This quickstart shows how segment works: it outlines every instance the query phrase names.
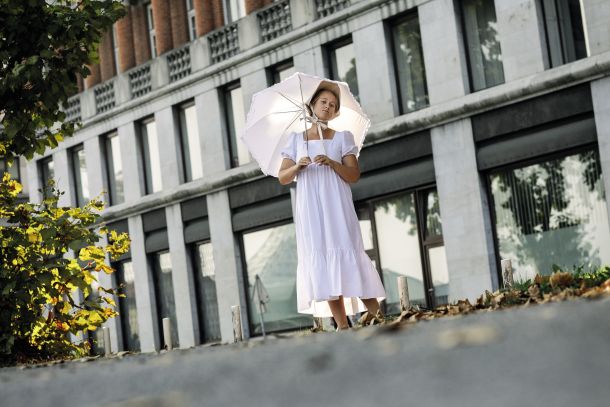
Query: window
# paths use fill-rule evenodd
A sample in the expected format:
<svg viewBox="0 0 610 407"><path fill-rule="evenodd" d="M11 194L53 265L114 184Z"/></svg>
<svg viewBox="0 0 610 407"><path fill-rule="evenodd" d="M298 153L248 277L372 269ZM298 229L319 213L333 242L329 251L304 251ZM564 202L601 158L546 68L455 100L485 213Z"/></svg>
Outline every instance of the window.
<svg viewBox="0 0 610 407"><path fill-rule="evenodd" d="M171 335L173 346L177 347L179 344L178 339L177 322L177 318L175 306L172 276L172 265L169 251L154 253L151 256L157 313L159 332L159 343L163 345L163 318L170 318L171 326Z"/></svg>
<svg viewBox="0 0 610 407"><path fill-rule="evenodd" d="M425 107L429 104L429 100L427 90L426 77L421 40L419 22L417 14L410 14L397 20L391 24L391 30L395 68L400 97L399 100L399 110L402 114L414 111Z"/></svg>
<svg viewBox="0 0 610 407"><path fill-rule="evenodd" d="M8 172L13 180L20 181L20 177L19 158L14 158L12 165L9 166L7 158L0 158L0 176L3 176L4 172Z"/></svg>
<svg viewBox="0 0 610 407"><path fill-rule="evenodd" d="M118 74L117 75L121 72L120 68L119 57L119 46L117 32L117 28L116 24L113 24L112 29L112 43L114 56L115 74Z"/></svg>
<svg viewBox="0 0 610 407"><path fill-rule="evenodd" d="M216 286L216 281L213 257L213 250L212 243L208 242L194 244L192 251L195 267L194 266L196 293L201 342L206 342L217 341L221 339Z"/></svg>
<svg viewBox="0 0 610 407"><path fill-rule="evenodd" d="M197 37L196 28L196 14L193 0L186 0L187 17L189 37L190 41L194 41Z"/></svg>
<svg viewBox="0 0 610 407"><path fill-rule="evenodd" d="M330 79L346 82L349 86L351 92L359 101L359 96L357 79L356 64L354 48L351 38L352 37L335 42L327 47L329 63L329 73Z"/></svg>
<svg viewBox="0 0 610 407"><path fill-rule="evenodd" d="M43 192L43 197L47 197L50 193L49 186L49 181L54 178L54 164L52 156L50 156L43 159L39 161L39 168L40 186Z"/></svg>
<svg viewBox="0 0 610 407"><path fill-rule="evenodd" d="M105 160L107 164L107 183L109 191L109 200L111 205L115 205L124 202L124 189L120 141L118 134L116 132L109 135L104 138L105 154Z"/></svg>
<svg viewBox="0 0 610 407"><path fill-rule="evenodd" d="M241 87L237 84L228 85L224 89L224 104L229 142L229 146L231 167L236 167L250 162L250 155L245 145L239 136L240 136L245 125L245 116L243 99Z"/></svg>
<svg viewBox="0 0 610 407"><path fill-rule="evenodd" d="M280 82L295 73L296 71L294 67L292 59L291 60L285 61L268 68L268 78L269 86L276 84Z"/></svg>
<svg viewBox="0 0 610 407"><path fill-rule="evenodd" d="M259 310L259 303L253 297L253 292L257 277L267 292L270 300L266 305L267 311L262 314L266 332L301 329L312 326L312 317L297 313L296 284L297 255L294 223L290 223L243 234L244 257L246 262L247 278L248 283L247 292L249 302L250 332L254 335L261 334L261 316Z"/></svg>
<svg viewBox="0 0 610 407"><path fill-rule="evenodd" d="M155 121L151 119L141 123L140 144L142 153L145 181L145 186L146 194L148 194L160 191L162 187L161 162L159 152L158 139Z"/></svg>
<svg viewBox="0 0 610 407"><path fill-rule="evenodd" d="M197 124L196 107L191 101L189 104L184 105L179 108L180 122L180 133L182 149L184 178L187 182L203 177L202 152L201 142L199 135Z"/></svg>
<svg viewBox="0 0 610 407"><path fill-rule="evenodd" d="M573 265L599 265L610 262L610 235L603 178L599 156L596 150L591 149L538 163L494 171L489 176L498 251L502 259L511 259L516 282L531 279L538 273L548 275L552 272L554 264L571 269Z"/></svg>
<svg viewBox="0 0 610 407"><path fill-rule="evenodd" d="M140 345L137 316L137 311L135 295L135 282L133 266L131 260L127 260L111 265L115 268L118 288L119 293L125 295L125 297L119 297L118 302L119 308L124 350L135 351L140 351Z"/></svg>
<svg viewBox="0 0 610 407"><path fill-rule="evenodd" d="M225 24L229 24L234 22L241 18L246 16L245 7L245 0L223 0L223 4Z"/></svg>
<svg viewBox="0 0 610 407"><path fill-rule="evenodd" d="M471 85L471 90L476 91L495 86L504 82L504 76L500 41L498 37L494 0L462 0L461 5L465 39Z"/></svg>
<svg viewBox="0 0 610 407"><path fill-rule="evenodd" d="M90 198L88 183L87 172L85 157L85 152L82 144L76 147L75 147L70 150L72 171L74 186L75 198L75 202L78 207L85 205Z"/></svg>
<svg viewBox="0 0 610 407"><path fill-rule="evenodd" d="M156 43L156 35L154 23L152 3L146 4L147 26L149 37L149 42L151 53L152 58L157 58Z"/></svg>
<svg viewBox="0 0 610 407"><path fill-rule="evenodd" d="M581 1L577 0L541 0L544 19L548 51L551 68L570 62L587 57L587 46L582 14Z"/></svg>

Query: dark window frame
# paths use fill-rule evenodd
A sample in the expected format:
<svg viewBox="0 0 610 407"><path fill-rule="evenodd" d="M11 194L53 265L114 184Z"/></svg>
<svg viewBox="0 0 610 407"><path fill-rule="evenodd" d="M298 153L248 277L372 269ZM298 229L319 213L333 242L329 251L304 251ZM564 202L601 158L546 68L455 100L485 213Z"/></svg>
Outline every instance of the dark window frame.
<svg viewBox="0 0 610 407"><path fill-rule="evenodd" d="M122 180L123 186L123 193L122 200L118 200L117 186L116 188L117 182L115 178L115 164L113 156L113 151L110 139L115 137L119 142L119 148L120 146L120 137L117 131L114 131L101 136L101 146L105 163L104 167L106 188L108 192L108 201L110 206L120 204L125 202L124 179Z"/></svg>
<svg viewBox="0 0 610 407"><path fill-rule="evenodd" d="M272 86L280 82L280 72L294 67L294 61L292 57L272 65L266 68L267 80L268 86Z"/></svg>
<svg viewBox="0 0 610 407"><path fill-rule="evenodd" d="M141 348L141 343L139 333L139 325L136 323L137 346L132 349L130 348L127 329L125 327L127 323L125 319L127 316L123 309L123 308L127 306L125 297L118 297L118 307L121 314L119 320L121 331L122 349L124 350L140 352ZM130 258L126 258L111 263L111 267L115 268L114 278L115 286L120 293L121 291L121 286L125 284L124 277L124 263L131 262L133 266L133 260ZM137 306L135 310L136 318L138 321ZM136 284L134 279L134 289Z"/></svg>
<svg viewBox="0 0 610 407"><path fill-rule="evenodd" d="M189 141L189 137L186 124L185 109L196 106L195 99L190 99L175 106L174 111L174 116L177 120L178 126L177 125L179 140L180 154L179 154L181 161L180 163L182 168L181 174L182 178L180 182L185 183L190 182L194 180L192 172L192 168L190 156L190 151L191 147ZM200 137L198 133L196 137Z"/></svg>
<svg viewBox="0 0 610 407"><path fill-rule="evenodd" d="M42 193L43 198L50 196L48 195L49 189L48 182L50 179L54 179L54 173L52 178L48 172L48 163L54 163L53 157L54 156L50 155L38 161L38 176L40 184L40 189Z"/></svg>
<svg viewBox="0 0 610 407"><path fill-rule="evenodd" d="M326 73L329 79L334 80L340 80L337 69L336 51L345 46L354 44L352 33L341 37L331 41L323 45L323 53ZM360 101L359 88L354 96L359 103ZM357 83L358 74L356 70L356 81ZM349 88L353 95L354 89ZM355 52L354 54L354 60L356 57Z"/></svg>
<svg viewBox="0 0 610 407"><path fill-rule="evenodd" d="M86 199L83 193L83 187L79 164L78 159L78 154L81 150L85 154L84 148L84 144L81 143L69 149L69 160L71 172L71 178L73 187L74 197L73 202L76 206L81 207L86 204ZM85 158L85 169L86 167L86 156Z"/></svg>
<svg viewBox="0 0 610 407"><path fill-rule="evenodd" d="M225 139L227 143L228 159L229 168L236 168L240 166L239 162L239 158L237 155L237 134L235 134L235 120L232 105L232 101L231 92L236 89L241 87L241 80L236 80L226 84L220 88L223 115L225 127Z"/></svg>
<svg viewBox="0 0 610 407"><path fill-rule="evenodd" d="M138 122L138 145L140 152L140 160L141 164L145 196L155 193L153 190L152 175L152 164L149 152L148 133L145 126L152 122L156 122L154 116L150 116L139 121Z"/></svg>

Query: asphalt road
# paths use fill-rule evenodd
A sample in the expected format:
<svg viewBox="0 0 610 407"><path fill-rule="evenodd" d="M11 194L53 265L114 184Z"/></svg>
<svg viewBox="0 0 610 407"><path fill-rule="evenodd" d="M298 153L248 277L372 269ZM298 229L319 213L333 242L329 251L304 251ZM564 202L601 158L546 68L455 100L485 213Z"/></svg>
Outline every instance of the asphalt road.
<svg viewBox="0 0 610 407"><path fill-rule="evenodd" d="M111 406L115 407L252 406L277 407L324 406L535 406L577 406L610 407L610 297L600 300L556 303L421 322L393 332L371 327L337 333L333 332L254 340L247 343L180 350L157 355L144 354L85 362L72 362L45 367L0 369L0 406Z"/></svg>

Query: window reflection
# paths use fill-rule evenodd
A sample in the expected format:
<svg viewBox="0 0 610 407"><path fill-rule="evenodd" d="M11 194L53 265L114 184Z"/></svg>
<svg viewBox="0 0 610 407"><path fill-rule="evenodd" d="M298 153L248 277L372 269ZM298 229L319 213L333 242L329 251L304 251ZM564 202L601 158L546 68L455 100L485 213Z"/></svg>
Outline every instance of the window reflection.
<svg viewBox="0 0 610 407"><path fill-rule="evenodd" d="M428 248L428 260L434 289L435 299L435 306L443 305L449 303L449 278L446 257L445 246L437 246Z"/></svg>
<svg viewBox="0 0 610 407"><path fill-rule="evenodd" d="M132 261L124 261L113 265L116 270L116 276L119 289L119 293L125 296L118 299L124 350L135 351L140 351L140 343L138 330L137 311L135 293L135 279Z"/></svg>
<svg viewBox="0 0 610 407"><path fill-rule="evenodd" d="M512 260L516 280L532 279L537 273L549 275L554 264L569 268L575 265L591 264L596 265L610 262L610 236L605 194L599 158L596 151L593 150L520 168L497 171L489 176L494 205L496 231L501 258Z"/></svg>
<svg viewBox="0 0 610 407"><path fill-rule="evenodd" d="M398 276L408 276L408 282L410 299L413 304L426 305L422 265L417 225L414 197L414 193L407 193L375 203L374 213L381 266L383 273L383 279L387 297L386 301L388 314L400 312L400 303L397 280Z"/></svg>
<svg viewBox="0 0 610 407"><path fill-rule="evenodd" d="M437 191L433 190L426 193L426 237L438 236L442 236L442 225L439 200Z"/></svg>
<svg viewBox="0 0 610 407"><path fill-rule="evenodd" d="M270 86L278 83L282 81L290 76L296 72L292 60L291 60L278 64L270 68L269 69Z"/></svg>
<svg viewBox="0 0 610 407"><path fill-rule="evenodd" d="M153 274L155 286L155 290L160 344L164 345L163 326L162 320L167 317L170 318L171 326L171 334L173 345L178 346L177 316L175 306L172 276L172 269L170 252L160 252L153 255Z"/></svg>
<svg viewBox="0 0 610 407"><path fill-rule="evenodd" d="M243 234L243 244L247 267L248 285L248 291L251 331L254 335L261 334L260 317L258 303L253 302L253 290L256 276L259 276L269 296L270 300L267 305L267 312L263 314L266 332L294 329L299 329L311 326L312 322L311 317L297 313L296 284L297 254L294 223Z"/></svg>
<svg viewBox="0 0 610 407"><path fill-rule="evenodd" d="M221 339L218 310L218 306L216 286L216 280L213 257L213 248L212 243L206 242L195 245L195 270L196 276L195 280L197 289L197 301L199 320L202 342L216 341Z"/></svg>
<svg viewBox="0 0 610 407"><path fill-rule="evenodd" d="M162 180L160 154L156 127L156 123L152 120L143 123L142 128L141 141L141 145L143 152L146 192L147 194L157 192L162 189Z"/></svg>
<svg viewBox="0 0 610 407"><path fill-rule="evenodd" d="M356 64L354 46L350 39L350 43L344 43L331 46L330 51L330 73L331 79L346 82L349 86L351 92L359 101L359 92L357 78Z"/></svg>
<svg viewBox="0 0 610 407"><path fill-rule="evenodd" d="M107 136L104 141L105 142L106 156L108 183L109 187L110 203L113 205L124 202L123 172L119 137L117 133L114 133Z"/></svg>
<svg viewBox="0 0 610 407"><path fill-rule="evenodd" d="M196 110L195 105L191 105L180 109L180 115L181 137L185 180L188 182L203 176L203 172L201 143L198 132Z"/></svg>
<svg viewBox="0 0 610 407"><path fill-rule="evenodd" d="M570 62L587 57L587 45L580 0L541 0L545 23L546 35L551 67L555 67Z"/></svg>
<svg viewBox="0 0 610 407"><path fill-rule="evenodd" d="M19 158L15 158L9 167L8 160L4 158L0 158L0 176L7 172L11 175L11 179L15 180L20 181Z"/></svg>
<svg viewBox="0 0 610 407"><path fill-rule="evenodd" d="M504 76L500 41L498 37L494 0L465 0L461 2L464 25L464 29L469 63L472 90L476 91L504 83Z"/></svg>
<svg viewBox="0 0 610 407"><path fill-rule="evenodd" d="M402 113L405 113L420 109L428 105L429 101L427 90L426 78L418 16L415 14L411 14L405 18L398 20L392 27L392 32L394 51L400 95Z"/></svg>
<svg viewBox="0 0 610 407"><path fill-rule="evenodd" d="M83 206L90 199L88 183L87 171L85 159L85 152L83 147L81 144L80 146L73 148L71 152L71 156L72 170L76 196L76 206Z"/></svg>
<svg viewBox="0 0 610 407"><path fill-rule="evenodd" d="M225 108L227 119L227 125L231 156L231 167L236 167L250 162L250 155L245 145L240 138L245 124L245 116L242 91L240 87L234 85L226 88L225 93Z"/></svg>
<svg viewBox="0 0 610 407"><path fill-rule="evenodd" d="M49 180L54 179L54 162L52 157L47 157L40 161L40 174L41 188L43 192L43 197L46 197L50 195L49 184Z"/></svg>

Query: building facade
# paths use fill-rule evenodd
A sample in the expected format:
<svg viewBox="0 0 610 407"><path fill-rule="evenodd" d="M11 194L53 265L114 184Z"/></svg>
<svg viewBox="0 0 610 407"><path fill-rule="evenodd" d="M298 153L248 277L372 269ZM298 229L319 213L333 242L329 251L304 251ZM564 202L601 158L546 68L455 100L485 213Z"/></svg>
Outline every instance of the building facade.
<svg viewBox="0 0 610 407"><path fill-rule="evenodd" d="M262 174L239 139L252 95L297 71L346 81L373 122L359 158L362 178L351 186L366 249L381 274L387 292L386 313L398 312L397 276L407 276L412 302L429 307L464 298L473 299L485 291L501 288L500 259L511 258L517 280L551 272L553 266L610 263L609 207L605 193L610 187L610 24L610 2L603 0L289 0L276 1L156 0L131 5L127 16L117 23L100 47L100 61L65 108L69 118L84 123L73 138L27 164L30 199L41 200L39 189L51 176L65 192L63 205L80 205L103 191L107 205L103 217L113 229L130 232L132 248L115 266L114 276L100 276L102 285L122 286L127 296L119 299L120 317L108 322L112 335L112 350L156 351L162 347L162 317L171 317L175 341L181 348L214 341L232 341L231 305L240 305L246 337L261 334L259 308L253 301L252 287L258 276L269 293L268 311L262 315L267 332L301 329L311 326L312 318L296 313L296 253L292 203L296 190Z"/></svg>

